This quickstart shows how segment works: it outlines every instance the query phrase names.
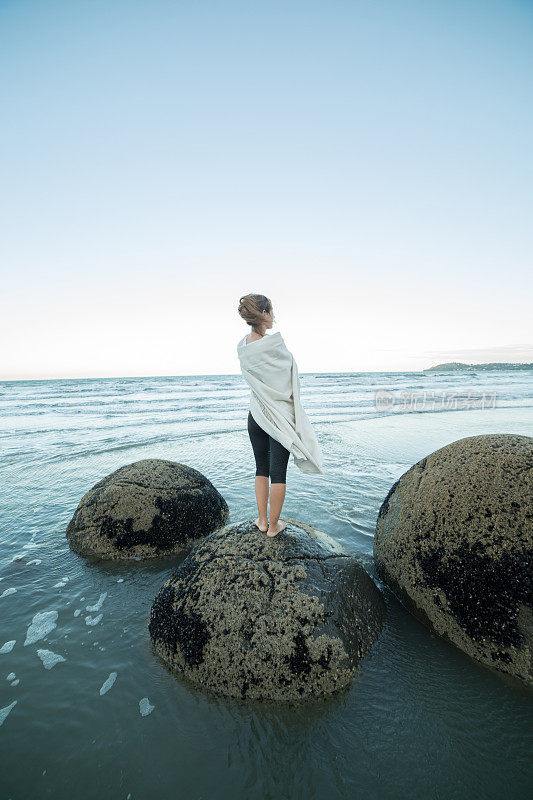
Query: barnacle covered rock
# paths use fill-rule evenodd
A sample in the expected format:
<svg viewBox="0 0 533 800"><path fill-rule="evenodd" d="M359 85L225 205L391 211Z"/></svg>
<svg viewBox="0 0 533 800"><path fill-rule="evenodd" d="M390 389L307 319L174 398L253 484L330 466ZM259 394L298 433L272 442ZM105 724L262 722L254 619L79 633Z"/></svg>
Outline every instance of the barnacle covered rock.
<svg viewBox="0 0 533 800"><path fill-rule="evenodd" d="M123 466L101 480L83 496L66 531L72 549L84 555L91 555L106 559L141 559L178 553L193 541L205 536L225 523L229 515L227 503L209 480L200 472L183 464L157 459L145 459Z"/></svg>
<svg viewBox="0 0 533 800"><path fill-rule="evenodd" d="M378 573L404 603L433 630L484 664L515 676L528 684L533 684L532 652L533 648L533 438L514 434L490 434L463 438L435 451L411 467L390 489L379 511L374 541L374 558Z"/></svg>
<svg viewBox="0 0 533 800"><path fill-rule="evenodd" d="M227 526L213 533L196 545L159 591L152 605L149 629L156 653L174 670L185 675L196 684L226 696L264 700L295 699L326 695L349 686L359 663L381 631L385 608L379 589L354 558L343 553L325 534L306 524L285 518L288 526L271 540L255 526L252 520Z"/></svg>

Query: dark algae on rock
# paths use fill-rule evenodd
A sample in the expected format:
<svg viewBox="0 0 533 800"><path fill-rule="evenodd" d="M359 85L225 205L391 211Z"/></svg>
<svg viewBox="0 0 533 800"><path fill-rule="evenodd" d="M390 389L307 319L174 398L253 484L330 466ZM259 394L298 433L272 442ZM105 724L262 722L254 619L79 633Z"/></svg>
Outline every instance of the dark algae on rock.
<svg viewBox="0 0 533 800"><path fill-rule="evenodd" d="M183 464L157 459L145 459L123 466L101 480L83 496L66 531L72 549L81 554L116 560L136 558L141 559L174 554L226 523L229 515L227 503L209 480L197 470Z"/></svg>
<svg viewBox="0 0 533 800"><path fill-rule="evenodd" d="M250 520L217 530L195 546L158 592L151 609L149 631L155 652L173 670L185 676L198 686L229 697L263 700L294 699L323 696L349 686L359 663L378 636L383 623L385 608L379 589L355 559L341 552L325 533L301 522L287 519L287 528L274 539L268 539Z"/></svg>
<svg viewBox="0 0 533 800"><path fill-rule="evenodd" d="M390 489L379 511L374 542L374 558L378 573L404 603L431 628L483 664L514 676L529 685L533 685L532 651L533 647L533 438L511 434L491 434L463 438L439 449L410 468Z"/></svg>

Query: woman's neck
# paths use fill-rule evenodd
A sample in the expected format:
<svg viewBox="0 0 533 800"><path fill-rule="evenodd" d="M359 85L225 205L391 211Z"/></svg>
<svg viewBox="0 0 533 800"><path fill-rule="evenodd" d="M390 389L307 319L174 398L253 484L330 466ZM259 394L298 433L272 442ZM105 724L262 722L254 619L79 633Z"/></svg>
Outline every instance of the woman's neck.
<svg viewBox="0 0 533 800"><path fill-rule="evenodd" d="M250 335L252 336L256 336L257 338L261 338L265 336L266 332L266 328L264 329L256 329L252 328L251 331Z"/></svg>

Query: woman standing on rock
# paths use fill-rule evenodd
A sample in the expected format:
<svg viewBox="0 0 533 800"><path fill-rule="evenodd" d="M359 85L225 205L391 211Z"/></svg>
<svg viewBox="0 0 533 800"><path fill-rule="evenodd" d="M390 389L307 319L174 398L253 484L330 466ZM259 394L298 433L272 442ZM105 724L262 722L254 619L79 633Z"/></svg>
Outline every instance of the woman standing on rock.
<svg viewBox="0 0 533 800"><path fill-rule="evenodd" d="M238 313L251 327L251 332L238 343L237 350L243 376L251 389L250 404L248 416L248 431L256 463L255 491L259 517L254 520L258 528L272 538L286 528L286 522L279 519L286 492L286 470L290 453L302 473L322 473L322 454L313 429L300 400L300 381L296 362L287 348L279 331L268 336L265 331L273 327L274 319L272 303L265 295L249 294L240 298ZM270 522L267 516L270 476Z"/></svg>

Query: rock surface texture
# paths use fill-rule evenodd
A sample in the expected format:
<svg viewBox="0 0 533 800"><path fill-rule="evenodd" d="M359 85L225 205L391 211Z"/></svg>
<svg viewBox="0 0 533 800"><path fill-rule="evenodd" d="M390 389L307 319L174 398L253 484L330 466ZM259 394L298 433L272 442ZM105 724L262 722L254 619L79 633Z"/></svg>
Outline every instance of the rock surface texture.
<svg viewBox="0 0 533 800"><path fill-rule="evenodd" d="M439 449L410 468L390 489L379 511L374 541L374 558L378 573L407 607L436 632L480 662L532 684L533 617L532 613L533 491L533 437L509 434L491 434L464 438Z"/></svg>
<svg viewBox="0 0 533 800"><path fill-rule="evenodd" d="M287 528L271 540L250 521L229 525L213 533L195 547L160 589L152 605L149 631L156 652L170 668L183 674L197 685L229 697L268 700L297 699L325 695L348 686L359 663L381 631L385 607L380 591L366 572L352 557L342 553L327 535L303 523L286 519Z"/></svg>
<svg viewBox="0 0 533 800"><path fill-rule="evenodd" d="M146 459L122 467L101 480L84 495L66 531L72 549L83 555L92 555L105 559L141 559L175 554L194 541L209 534L227 521L229 510L225 501L209 480L198 471L183 464L157 459Z"/></svg>

